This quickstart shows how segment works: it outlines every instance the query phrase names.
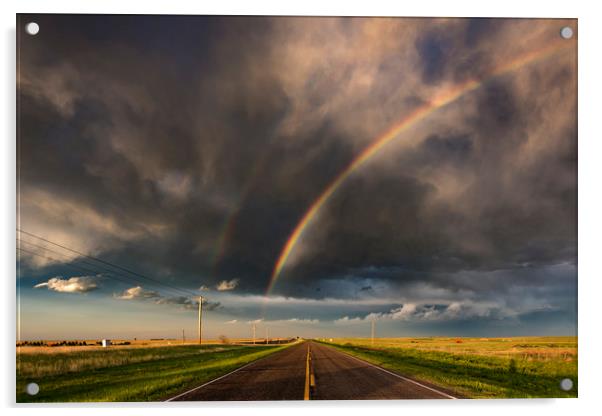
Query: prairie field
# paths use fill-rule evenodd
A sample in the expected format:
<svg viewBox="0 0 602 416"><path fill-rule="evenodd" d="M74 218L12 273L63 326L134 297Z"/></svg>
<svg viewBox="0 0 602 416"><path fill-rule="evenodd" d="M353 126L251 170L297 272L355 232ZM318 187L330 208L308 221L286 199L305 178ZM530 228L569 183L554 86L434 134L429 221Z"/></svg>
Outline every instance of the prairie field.
<svg viewBox="0 0 602 416"><path fill-rule="evenodd" d="M459 338L425 337L423 338L376 338L373 343L370 338L341 338L329 340L321 340L343 351L373 363L411 377L440 385L468 398L517 398L540 397L577 397L577 337L522 337L500 338ZM565 378L570 378L574 384L570 391L560 390L560 381Z"/></svg>
<svg viewBox="0 0 602 416"><path fill-rule="evenodd" d="M18 342L16 346L17 350L17 354L38 353L43 353L54 354L58 352L90 351L93 350L105 350L98 340L80 340L76 341L54 340L45 340L43 341L28 341ZM193 346L198 345L198 341L194 339L184 341L177 339L112 339L110 347L112 349L147 348L173 346ZM229 339L225 338L223 339L203 339L203 345L246 345L253 344L254 340L250 338ZM268 343L286 343L292 341L287 338L270 338ZM265 339L259 338L255 340L255 344L265 344Z"/></svg>
<svg viewBox="0 0 602 416"><path fill-rule="evenodd" d="M216 344L210 345L187 344L166 346L136 346L103 348L89 347L18 347L16 370L17 374L16 391L17 402L132 401L151 401L165 399L183 390L208 381L250 362L287 347L285 346L260 346L224 345ZM29 396L25 391L25 386L31 382L37 383L41 389L37 395Z"/></svg>

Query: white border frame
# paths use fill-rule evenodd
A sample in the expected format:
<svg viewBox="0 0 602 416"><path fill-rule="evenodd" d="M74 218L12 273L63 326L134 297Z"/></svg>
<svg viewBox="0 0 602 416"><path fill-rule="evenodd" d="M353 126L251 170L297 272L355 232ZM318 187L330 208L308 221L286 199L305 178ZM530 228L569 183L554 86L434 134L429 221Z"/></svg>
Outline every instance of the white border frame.
<svg viewBox="0 0 602 416"><path fill-rule="evenodd" d="M394 414L402 411L433 412L464 416L475 414L506 415L510 412L545 412L546 416L573 414L591 414L600 410L597 404L600 368L599 350L602 343L598 321L601 287L598 237L602 232L601 222L602 210L602 169L602 150L599 120L601 89L600 42L602 38L602 17L595 6L596 2L584 0L533 2L522 0L508 0L489 2L464 0L444 1L427 0L398 2L380 0L362 1L339 0L335 1L305 0L301 2L285 2L272 0L195 2L178 0L147 2L119 0L52 0L22 0L0 2L3 29L1 78L3 93L0 103L1 126L6 130L2 141L0 193L3 197L0 260L3 270L3 307L1 355L3 360L0 395L3 407L10 407L8 414L38 412L53 415L116 413L130 415L143 407L145 414L156 415L177 410L178 414L198 414L201 408L209 412L273 415L299 415L317 411L327 413L343 410L348 416L363 415L368 409L375 408L380 412ZM579 272L579 399L480 400L440 401L288 402L246 403L94 404L15 406L14 345L16 315L15 294L15 118L15 25L17 12L26 13L212 14L299 15L448 16L527 17L570 17L579 19Z"/></svg>

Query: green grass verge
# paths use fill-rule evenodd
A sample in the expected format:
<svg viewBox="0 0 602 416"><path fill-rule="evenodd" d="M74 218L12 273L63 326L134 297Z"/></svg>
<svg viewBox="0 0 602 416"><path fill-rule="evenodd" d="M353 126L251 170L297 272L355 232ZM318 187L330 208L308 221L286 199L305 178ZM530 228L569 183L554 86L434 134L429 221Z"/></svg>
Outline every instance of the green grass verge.
<svg viewBox="0 0 602 416"><path fill-rule="evenodd" d="M423 351L407 348L373 348L356 346L352 344L338 344L324 342L324 343L356 357L404 375L436 384L469 398L538 398L577 397L577 361L567 362L559 360L543 361L538 362L502 357L451 353L435 351ZM566 392L560 389L559 384L563 378L570 378L574 384L573 390Z"/></svg>
<svg viewBox="0 0 602 416"><path fill-rule="evenodd" d="M286 345L275 347L256 346L252 347L238 346L217 347L213 346L181 346L130 349L53 354L23 354L19 357L16 386L17 392L16 400L23 403L40 402L109 402L152 401L166 399L188 389L202 384L246 364L287 347ZM31 369L36 367L47 368L47 361L55 360L67 362L72 359L81 360L81 354L88 355L89 368L80 365L76 371L48 372L44 375L34 376ZM119 355L127 354L131 357L131 362L105 360L97 354L109 354L113 352ZM31 382L36 382L41 389L36 396L29 396L25 391L26 385ZM55 366L59 368L69 368L68 364ZM104 367L97 367L98 362L108 364Z"/></svg>

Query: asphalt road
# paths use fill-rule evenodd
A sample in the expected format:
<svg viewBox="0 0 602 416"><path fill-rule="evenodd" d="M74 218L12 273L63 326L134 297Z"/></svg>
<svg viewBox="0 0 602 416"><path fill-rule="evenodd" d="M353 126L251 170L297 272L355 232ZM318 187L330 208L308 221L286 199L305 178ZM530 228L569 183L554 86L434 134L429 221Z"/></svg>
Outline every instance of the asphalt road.
<svg viewBox="0 0 602 416"><path fill-rule="evenodd" d="M454 397L435 386L417 382L375 366L325 345L313 342L303 342L249 364L233 372L174 397L172 401L254 401L277 400L360 400L396 399L449 399ZM312 352L308 361L308 349Z"/></svg>
<svg viewBox="0 0 602 416"><path fill-rule="evenodd" d="M174 401L226 401L281 400L303 400L306 369L307 342L292 346L261 359L239 369L222 378L217 379L174 399Z"/></svg>

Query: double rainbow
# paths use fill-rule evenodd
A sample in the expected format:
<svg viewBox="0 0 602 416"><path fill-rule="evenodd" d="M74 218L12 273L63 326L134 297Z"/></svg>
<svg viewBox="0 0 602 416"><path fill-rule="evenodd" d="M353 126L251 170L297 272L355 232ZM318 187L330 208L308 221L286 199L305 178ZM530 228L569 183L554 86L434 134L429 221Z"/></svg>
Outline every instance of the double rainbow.
<svg viewBox="0 0 602 416"><path fill-rule="evenodd" d="M342 171L336 177L325 189L309 208L291 233L276 262L266 294L270 293L282 272L290 255L301 237L318 212L353 172L362 166L388 144L410 127L433 114L437 110L448 105L468 93L475 90L491 79L514 71L526 65L541 61L569 48L575 44L566 40L553 42L548 47L524 54L513 60L494 69L481 79L472 79L458 85L439 95L429 102L419 107L409 114L378 137L365 149Z"/></svg>

